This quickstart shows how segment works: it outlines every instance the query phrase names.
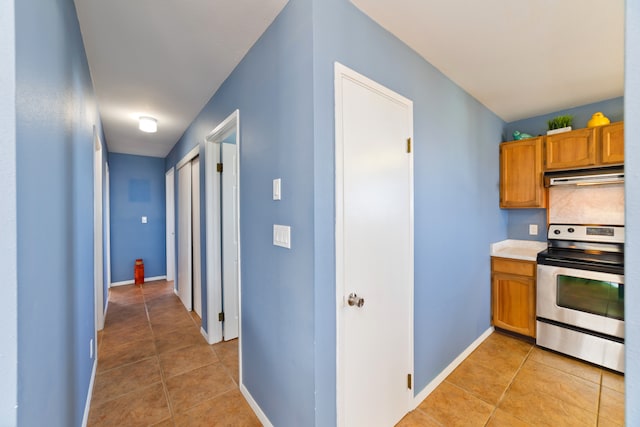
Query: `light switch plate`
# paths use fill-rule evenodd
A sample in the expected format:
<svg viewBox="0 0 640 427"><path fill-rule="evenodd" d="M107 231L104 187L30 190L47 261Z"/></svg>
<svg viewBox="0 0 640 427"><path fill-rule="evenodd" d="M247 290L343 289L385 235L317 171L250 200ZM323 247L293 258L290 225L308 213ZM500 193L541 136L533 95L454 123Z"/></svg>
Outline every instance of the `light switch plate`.
<svg viewBox="0 0 640 427"><path fill-rule="evenodd" d="M281 179L279 178L273 180L273 200L281 200Z"/></svg>
<svg viewBox="0 0 640 427"><path fill-rule="evenodd" d="M149 221L148 220L147 216L142 216L141 219L141 223L145 224Z"/></svg>
<svg viewBox="0 0 640 427"><path fill-rule="evenodd" d="M290 249L291 247L290 226L279 225L273 224L273 245L282 247Z"/></svg>
<svg viewBox="0 0 640 427"><path fill-rule="evenodd" d="M529 235L538 235L538 225L536 224L530 224L529 227Z"/></svg>

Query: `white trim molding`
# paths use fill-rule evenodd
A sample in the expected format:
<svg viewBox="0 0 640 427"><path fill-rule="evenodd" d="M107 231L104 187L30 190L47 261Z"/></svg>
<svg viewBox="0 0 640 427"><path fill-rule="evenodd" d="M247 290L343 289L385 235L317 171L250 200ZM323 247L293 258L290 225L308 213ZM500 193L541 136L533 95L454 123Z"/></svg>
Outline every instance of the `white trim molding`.
<svg viewBox="0 0 640 427"><path fill-rule="evenodd" d="M89 414L95 380L97 368L97 352L94 352L94 360L91 377L86 400L82 423L82 427L86 427L88 422L88 418ZM97 342L96 342L95 345L97 349Z"/></svg>
<svg viewBox="0 0 640 427"><path fill-rule="evenodd" d="M125 280L127 281L114 282L110 284L110 287L114 287L128 285L133 284L136 282L133 280ZM162 275L164 276L145 277L144 280L145 283L155 281L162 280L166 280L166 275Z"/></svg>
<svg viewBox="0 0 640 427"><path fill-rule="evenodd" d="M439 374L423 389L414 397L413 409L417 408L423 400L429 396L465 359L483 342L494 332L494 327L490 327L461 353Z"/></svg>
<svg viewBox="0 0 640 427"><path fill-rule="evenodd" d="M200 154L200 147L201 146L197 145L191 150L176 164L175 169L176 170L180 169L180 168Z"/></svg>
<svg viewBox="0 0 640 427"><path fill-rule="evenodd" d="M260 407L250 393L246 387L241 382L240 386L240 390L243 395L263 426L264 427L273 427L273 425Z"/></svg>

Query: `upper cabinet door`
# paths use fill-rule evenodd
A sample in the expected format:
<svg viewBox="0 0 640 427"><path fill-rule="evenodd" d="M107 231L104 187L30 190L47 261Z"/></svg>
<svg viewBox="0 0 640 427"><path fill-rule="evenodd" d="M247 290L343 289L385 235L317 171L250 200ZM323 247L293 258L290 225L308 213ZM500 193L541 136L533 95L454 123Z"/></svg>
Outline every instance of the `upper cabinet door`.
<svg viewBox="0 0 640 427"><path fill-rule="evenodd" d="M596 150L596 140L597 128L586 128L563 133L552 135L546 137L546 170L568 169L591 166L595 165L597 161Z"/></svg>
<svg viewBox="0 0 640 427"><path fill-rule="evenodd" d="M601 137L600 156L602 164L620 164L624 163L624 122L619 122L601 127Z"/></svg>
<svg viewBox="0 0 640 427"><path fill-rule="evenodd" d="M546 208L546 191L543 185L542 167L543 149L543 141L542 137L519 140L500 144L500 208Z"/></svg>

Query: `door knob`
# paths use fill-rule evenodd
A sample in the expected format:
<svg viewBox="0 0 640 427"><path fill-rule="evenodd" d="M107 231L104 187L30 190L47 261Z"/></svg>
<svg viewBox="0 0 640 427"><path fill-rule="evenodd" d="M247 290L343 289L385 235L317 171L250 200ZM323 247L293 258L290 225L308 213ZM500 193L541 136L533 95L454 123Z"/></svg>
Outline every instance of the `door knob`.
<svg viewBox="0 0 640 427"><path fill-rule="evenodd" d="M364 298L360 297L358 297L356 293L351 293L348 297L348 305L351 306L356 306L360 309L364 304Z"/></svg>

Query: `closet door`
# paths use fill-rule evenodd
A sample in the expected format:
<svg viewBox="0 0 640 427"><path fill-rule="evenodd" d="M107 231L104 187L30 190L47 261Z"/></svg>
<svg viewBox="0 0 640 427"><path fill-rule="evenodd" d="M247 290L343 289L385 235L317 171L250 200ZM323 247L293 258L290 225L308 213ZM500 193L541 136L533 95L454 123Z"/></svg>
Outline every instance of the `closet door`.
<svg viewBox="0 0 640 427"><path fill-rule="evenodd" d="M187 162L178 171L178 271L177 280L178 295L188 312L192 310L192 193L191 189L192 185L192 167L191 162Z"/></svg>

